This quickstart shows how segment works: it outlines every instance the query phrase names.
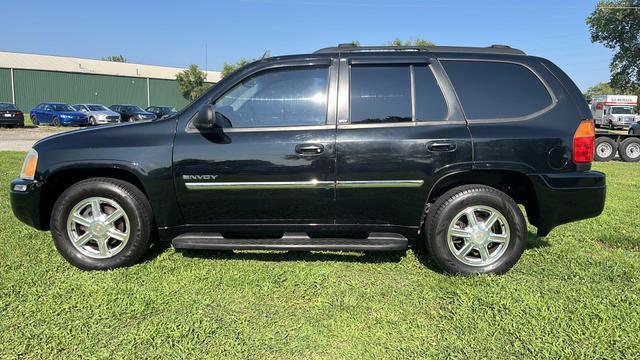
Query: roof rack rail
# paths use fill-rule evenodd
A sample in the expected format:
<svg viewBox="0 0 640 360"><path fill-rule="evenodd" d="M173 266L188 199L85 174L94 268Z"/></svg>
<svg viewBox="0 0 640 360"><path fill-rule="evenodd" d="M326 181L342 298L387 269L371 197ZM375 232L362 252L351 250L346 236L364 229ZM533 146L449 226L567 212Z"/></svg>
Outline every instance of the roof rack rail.
<svg viewBox="0 0 640 360"><path fill-rule="evenodd" d="M486 47L470 47L448 46L361 46L351 43L343 43L345 44L340 44L336 47L329 47L320 49L314 52L315 54L328 53L353 52L381 52L388 51L392 52L397 51L414 51L437 52L449 52L472 53L486 53L497 54L520 55L527 55L522 50L516 49L506 45L493 45Z"/></svg>

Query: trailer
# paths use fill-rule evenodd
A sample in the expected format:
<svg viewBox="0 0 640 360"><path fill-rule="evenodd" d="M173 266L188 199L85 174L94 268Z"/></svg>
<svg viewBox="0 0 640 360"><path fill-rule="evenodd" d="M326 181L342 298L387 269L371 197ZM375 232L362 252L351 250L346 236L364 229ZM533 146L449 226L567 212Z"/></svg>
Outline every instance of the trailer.
<svg viewBox="0 0 640 360"><path fill-rule="evenodd" d="M597 130L595 137L595 152L594 157L596 161L609 161L615 158L617 153L621 160L627 162L636 162L640 161L640 134L634 134L610 131L603 131Z"/></svg>

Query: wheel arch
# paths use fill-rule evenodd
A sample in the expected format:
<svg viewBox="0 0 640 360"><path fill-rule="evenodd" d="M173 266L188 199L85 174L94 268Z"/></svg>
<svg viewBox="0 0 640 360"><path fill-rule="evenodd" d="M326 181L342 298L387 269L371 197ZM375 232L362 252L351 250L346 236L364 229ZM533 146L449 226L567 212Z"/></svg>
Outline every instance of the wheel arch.
<svg viewBox="0 0 640 360"><path fill-rule="evenodd" d="M475 170L461 171L449 174L438 179L430 191L428 195L424 213L421 221L421 225L425 219L429 204L433 203L438 197L453 188L464 185L475 184L490 186L499 190L505 193L513 199L516 203L524 205L529 222L534 225L539 224L539 209L534 185L526 174L522 172L512 170L492 169L490 170Z"/></svg>
<svg viewBox="0 0 640 360"><path fill-rule="evenodd" d="M83 180L96 177L103 177L117 179L130 183L137 188L149 199L149 196L140 178L132 170L122 167L115 167L97 166L99 167L69 168L59 170L49 174L43 188L43 197L40 202L40 209L41 223L48 228L52 209L56 201L67 188Z"/></svg>

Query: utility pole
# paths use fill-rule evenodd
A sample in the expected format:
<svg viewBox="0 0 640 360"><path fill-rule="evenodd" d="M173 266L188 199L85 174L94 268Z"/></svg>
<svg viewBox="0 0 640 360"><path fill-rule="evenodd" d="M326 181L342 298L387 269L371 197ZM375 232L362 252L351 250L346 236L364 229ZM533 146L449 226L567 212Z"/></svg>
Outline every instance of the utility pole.
<svg viewBox="0 0 640 360"><path fill-rule="evenodd" d="M208 52L207 45L205 42L205 71L208 71Z"/></svg>

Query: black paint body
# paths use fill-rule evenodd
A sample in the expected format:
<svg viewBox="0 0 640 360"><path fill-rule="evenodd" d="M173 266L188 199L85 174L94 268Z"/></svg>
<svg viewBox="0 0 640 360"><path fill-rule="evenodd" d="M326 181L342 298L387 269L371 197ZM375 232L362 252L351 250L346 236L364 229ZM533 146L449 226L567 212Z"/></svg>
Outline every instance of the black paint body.
<svg viewBox="0 0 640 360"><path fill-rule="evenodd" d="M75 172L106 176L113 172L135 182L150 199L155 223L162 239L170 239L185 232L249 232L260 234L289 231L326 232L357 232L390 231L416 238L427 203L451 187L467 183L502 184L506 177L526 186L516 200L525 204L530 222L538 228L540 235L545 235L556 225L598 215L603 209L605 197L605 174L590 171L590 165L577 165L572 162L573 136L579 122L592 116L584 100L568 77L548 61L531 56L465 52L371 52L367 53L329 53L268 58L248 65L220 82L199 99L172 117L150 122L125 124L80 130L51 137L36 144L39 160L35 181L15 179L12 184L26 184L29 190L24 192L11 191L12 208L17 217L34 228L48 229L52 199L48 195L51 184ZM307 129L301 127L282 129L214 129L203 131L194 129L190 123L200 111L246 77L267 69L306 66L328 66L329 80L327 120L325 125ZM360 126L349 124L349 67L352 63L430 63L446 99L449 114L445 120L427 123L387 124ZM545 82L555 98L549 110L530 118L513 121L468 121L439 59L463 59L517 63L528 67ZM312 188L202 190L187 189L184 175L215 175L215 182L296 182L315 181L331 184L347 181L423 180L421 187L362 187L320 186ZM323 147L322 153L312 156L297 153L296 145L312 144ZM442 143L452 147L433 151L432 145Z"/></svg>

